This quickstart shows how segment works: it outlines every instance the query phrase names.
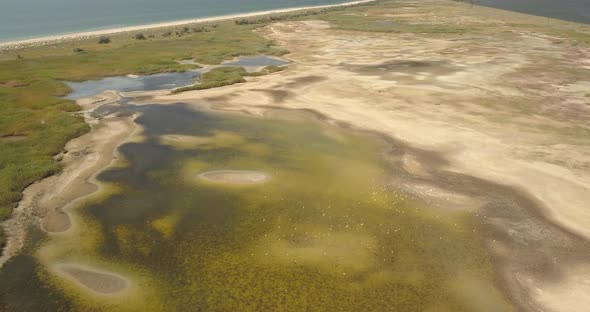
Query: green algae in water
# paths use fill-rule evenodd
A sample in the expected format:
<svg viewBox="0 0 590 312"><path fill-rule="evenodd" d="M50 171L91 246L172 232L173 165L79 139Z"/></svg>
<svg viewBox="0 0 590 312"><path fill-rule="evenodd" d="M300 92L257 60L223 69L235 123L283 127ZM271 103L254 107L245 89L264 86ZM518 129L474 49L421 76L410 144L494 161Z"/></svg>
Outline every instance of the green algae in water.
<svg viewBox="0 0 590 312"><path fill-rule="evenodd" d="M179 104L166 106L145 106L137 122L145 127L145 142L127 144L119 148L129 166L109 170L99 176L99 180L124 190L105 195L79 209L78 226L84 232L47 239L37 256L46 268L54 263L78 263L112 272L128 278L132 289L118 296L102 296L91 294L52 274L50 270L34 266L39 280L34 286L58 297L53 301L59 308L92 311L122 310L129 311L447 311L511 310L493 286L493 274L488 258L473 233L474 226L468 216L461 213L440 212L418 205L388 186L388 167L379 159L380 142L368 136L311 123L281 121L198 112ZM260 184L244 185L209 183L198 178L200 173L220 170L248 170L266 173L272 178Z"/></svg>

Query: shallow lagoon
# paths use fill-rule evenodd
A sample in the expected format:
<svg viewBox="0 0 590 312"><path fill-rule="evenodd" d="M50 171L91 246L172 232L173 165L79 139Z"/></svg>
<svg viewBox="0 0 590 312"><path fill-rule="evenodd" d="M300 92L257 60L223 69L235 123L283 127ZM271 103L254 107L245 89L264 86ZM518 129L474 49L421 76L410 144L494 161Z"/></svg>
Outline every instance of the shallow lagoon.
<svg viewBox="0 0 590 312"><path fill-rule="evenodd" d="M77 209L73 219L75 226L69 233L38 239L26 254L10 261L0 274L0 304L5 311L71 310L82 311L381 311L476 311L484 305L507 311L501 296L494 288L492 266L474 231L477 227L466 214L440 211L417 204L396 191L389 183L393 170L380 158L384 142L374 137L313 122L266 119L196 111L183 104L136 107L142 114L136 121L145 128L143 141L123 145L120 149L125 161L98 176L106 188ZM65 265L95 270L124 278L129 284L124 292L108 295L98 294L61 275L55 268ZM198 178L200 174L225 170L259 171L271 177L263 183L250 184L212 183Z"/></svg>

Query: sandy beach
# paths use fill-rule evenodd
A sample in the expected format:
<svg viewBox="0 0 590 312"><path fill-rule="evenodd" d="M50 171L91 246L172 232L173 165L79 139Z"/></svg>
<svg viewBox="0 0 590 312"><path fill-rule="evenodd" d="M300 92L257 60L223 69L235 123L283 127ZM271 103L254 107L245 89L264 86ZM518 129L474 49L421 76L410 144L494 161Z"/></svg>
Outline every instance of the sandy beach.
<svg viewBox="0 0 590 312"><path fill-rule="evenodd" d="M184 20L166 22L133 26L129 26L100 30L56 35L30 39L5 42L0 42L0 50L6 50L17 49L25 47L53 44L65 41L72 41L86 39L103 35L115 34L120 33L154 29L180 26L199 23L205 23L242 18L246 18L264 15L279 14L302 10L316 9L355 5L374 1L376 0L363 0L359 1L354 1L331 5L297 7L284 9L264 11L260 11L248 13L236 14Z"/></svg>

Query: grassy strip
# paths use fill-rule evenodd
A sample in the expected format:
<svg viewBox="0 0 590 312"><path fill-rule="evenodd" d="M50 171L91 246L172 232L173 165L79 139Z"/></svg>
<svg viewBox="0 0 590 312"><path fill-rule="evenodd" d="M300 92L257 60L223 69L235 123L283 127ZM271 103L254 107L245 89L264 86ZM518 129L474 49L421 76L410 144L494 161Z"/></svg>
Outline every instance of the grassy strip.
<svg viewBox="0 0 590 312"><path fill-rule="evenodd" d="M145 32L139 41L136 34L121 34L109 37L110 42L100 44L97 38L22 49L0 53L0 221L9 217L16 202L20 200L22 190L31 183L58 172L62 169L53 156L62 151L67 141L88 131L88 127L81 117L71 114L80 109L74 102L59 98L71 91L61 80L78 81L116 75L152 73L187 70L195 65L181 65L176 61L191 58L200 63L213 64L242 55L282 55L286 51L275 48L274 43L251 31L257 26L247 25L238 26L229 21L224 23L196 27L194 31L163 29ZM0 233L0 245L4 245L4 235Z"/></svg>
<svg viewBox="0 0 590 312"><path fill-rule="evenodd" d="M170 93L176 94L188 91L208 89L220 87L244 82L247 81L243 78L247 73L245 69L241 67L220 67L212 70L202 75L200 83L195 85L175 89Z"/></svg>
<svg viewBox="0 0 590 312"><path fill-rule="evenodd" d="M209 89L231 85L246 82L244 77L249 76L262 76L281 71L285 68L277 66L268 66L257 72L250 73L241 67L222 67L216 68L202 75L200 83L192 86L183 87L175 89L170 93L175 94L189 91Z"/></svg>
<svg viewBox="0 0 590 312"><path fill-rule="evenodd" d="M249 73L248 72L247 76L257 77L258 76L262 76L278 72L282 71L286 68L284 67L277 66L275 65L270 65L272 66L267 66L265 67L261 70L257 72Z"/></svg>

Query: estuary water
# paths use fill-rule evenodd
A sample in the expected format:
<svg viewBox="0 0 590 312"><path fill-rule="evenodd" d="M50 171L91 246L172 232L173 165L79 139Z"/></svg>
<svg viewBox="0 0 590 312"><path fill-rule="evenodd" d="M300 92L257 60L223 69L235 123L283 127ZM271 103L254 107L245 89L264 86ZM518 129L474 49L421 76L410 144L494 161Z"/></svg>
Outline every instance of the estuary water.
<svg viewBox="0 0 590 312"><path fill-rule="evenodd" d="M94 0L1 0L0 5L0 42L42 37L46 36L96 30L188 19L208 17L305 6L325 5L349 2L346 0L258 0L254 1L234 0L107 0L98 1Z"/></svg>

